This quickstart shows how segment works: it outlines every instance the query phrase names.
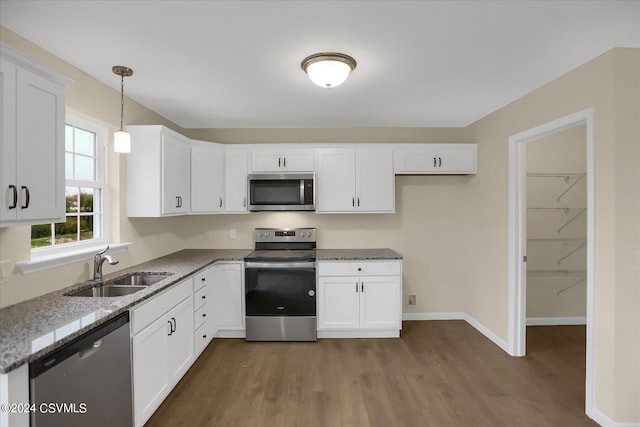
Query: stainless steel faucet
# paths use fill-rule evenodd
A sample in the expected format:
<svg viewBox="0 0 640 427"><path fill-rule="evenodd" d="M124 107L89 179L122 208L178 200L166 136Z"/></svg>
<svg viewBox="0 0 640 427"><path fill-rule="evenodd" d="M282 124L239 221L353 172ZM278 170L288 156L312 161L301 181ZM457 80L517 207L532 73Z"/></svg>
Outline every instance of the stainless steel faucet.
<svg viewBox="0 0 640 427"><path fill-rule="evenodd" d="M106 260L111 265L116 265L119 261L115 258L111 256L106 254L106 252L109 248L108 245L105 249L97 253L94 257L94 280L102 281L103 276L102 269L102 265Z"/></svg>

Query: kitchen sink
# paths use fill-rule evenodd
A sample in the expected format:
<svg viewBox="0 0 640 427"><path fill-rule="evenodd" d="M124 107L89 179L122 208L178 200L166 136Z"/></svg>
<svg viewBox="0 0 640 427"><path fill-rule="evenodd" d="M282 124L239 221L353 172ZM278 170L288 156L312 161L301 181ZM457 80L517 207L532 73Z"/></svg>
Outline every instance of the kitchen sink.
<svg viewBox="0 0 640 427"><path fill-rule="evenodd" d="M103 283L103 286L140 286L142 287L149 286L167 278L172 273L155 273L139 272L135 272L120 278L107 281Z"/></svg>
<svg viewBox="0 0 640 427"><path fill-rule="evenodd" d="M89 288L69 292L65 294L66 296L81 297L115 297L129 295L139 291L164 279L172 275L171 273L162 273L134 272L119 278L106 281Z"/></svg>

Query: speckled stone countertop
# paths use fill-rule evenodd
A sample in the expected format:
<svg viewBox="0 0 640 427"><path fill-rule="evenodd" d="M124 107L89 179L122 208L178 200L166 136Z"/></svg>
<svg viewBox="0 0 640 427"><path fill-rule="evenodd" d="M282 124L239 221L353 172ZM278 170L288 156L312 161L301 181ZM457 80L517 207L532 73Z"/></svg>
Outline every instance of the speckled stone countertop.
<svg viewBox="0 0 640 427"><path fill-rule="evenodd" d="M74 290L93 286L95 282L89 281L74 285L42 296L0 309L0 373L6 373L24 364L35 360L112 318L209 265L217 261L240 261L254 250L250 249L234 250L218 250L194 249L181 251L121 270L111 274L105 274L103 281L117 278L135 271L172 273L167 278L131 295L105 298L79 297L71 297L63 295Z"/></svg>
<svg viewBox="0 0 640 427"><path fill-rule="evenodd" d="M385 248L379 249L317 249L316 254L316 259L319 261L348 260L398 260L403 258L401 255L391 249Z"/></svg>

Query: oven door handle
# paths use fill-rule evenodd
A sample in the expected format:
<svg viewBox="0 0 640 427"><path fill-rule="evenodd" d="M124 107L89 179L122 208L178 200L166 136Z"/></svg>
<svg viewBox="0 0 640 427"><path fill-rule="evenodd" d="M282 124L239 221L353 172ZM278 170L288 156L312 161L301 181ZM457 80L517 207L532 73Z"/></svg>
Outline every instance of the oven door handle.
<svg viewBox="0 0 640 427"><path fill-rule="evenodd" d="M315 262L245 262L245 268L255 268L278 269L286 269L309 268L315 268Z"/></svg>

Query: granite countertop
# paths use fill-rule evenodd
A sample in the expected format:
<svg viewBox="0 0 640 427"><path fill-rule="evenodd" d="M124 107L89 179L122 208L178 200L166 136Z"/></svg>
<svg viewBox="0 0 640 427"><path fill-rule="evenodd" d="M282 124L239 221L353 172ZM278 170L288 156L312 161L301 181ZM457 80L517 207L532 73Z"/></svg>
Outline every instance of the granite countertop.
<svg viewBox="0 0 640 427"><path fill-rule="evenodd" d="M399 260L403 258L401 255L391 249L385 248L379 249L318 249L316 252L316 259L319 261L346 260Z"/></svg>
<svg viewBox="0 0 640 427"><path fill-rule="evenodd" d="M31 362L71 341L79 336L117 316L127 310L217 261L242 261L254 249L187 249L142 263L104 276L104 281L118 278L133 272L153 272L170 273L170 276L138 292L126 296L106 298L72 297L63 295L74 290L91 287L96 284L92 280L80 283L10 306L0 309L0 374L9 372L25 363ZM390 249L317 249L316 254L318 261L341 260L395 260L402 259L401 255Z"/></svg>
<svg viewBox="0 0 640 427"><path fill-rule="evenodd" d="M116 316L209 265L217 261L242 261L253 249L228 250L218 249L191 249L181 251L127 268L104 276L104 281L118 278L134 271L172 273L167 278L131 295L107 298L71 297L63 295L72 290L94 286L95 281L87 281L10 306L0 309L0 373L6 373L24 364L35 360Z"/></svg>

